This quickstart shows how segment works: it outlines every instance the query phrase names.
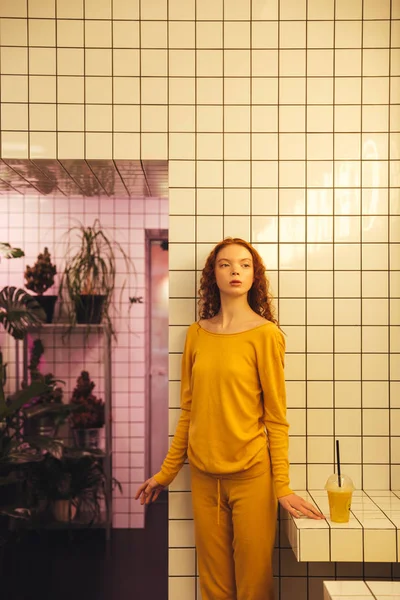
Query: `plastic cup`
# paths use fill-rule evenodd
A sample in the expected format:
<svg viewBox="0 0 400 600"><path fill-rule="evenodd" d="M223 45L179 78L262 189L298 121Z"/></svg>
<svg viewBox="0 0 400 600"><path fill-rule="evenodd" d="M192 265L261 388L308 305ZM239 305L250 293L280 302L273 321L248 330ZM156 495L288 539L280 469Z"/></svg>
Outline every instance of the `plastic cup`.
<svg viewBox="0 0 400 600"><path fill-rule="evenodd" d="M340 478L341 485L339 488L339 479L337 474L332 474L328 479L324 488L327 490L330 510L330 518L332 522L341 523L348 523L350 516L350 511L353 492L355 488L353 482L349 476L342 474Z"/></svg>

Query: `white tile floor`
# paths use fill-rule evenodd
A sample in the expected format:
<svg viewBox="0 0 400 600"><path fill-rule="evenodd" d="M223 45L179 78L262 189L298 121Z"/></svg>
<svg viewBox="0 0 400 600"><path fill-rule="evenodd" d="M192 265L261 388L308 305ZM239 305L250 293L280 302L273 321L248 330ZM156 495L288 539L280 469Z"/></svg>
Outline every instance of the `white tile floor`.
<svg viewBox="0 0 400 600"><path fill-rule="evenodd" d="M284 526L288 539L299 562L400 562L400 491L381 490L367 491L358 490L354 492L349 523L340 524L331 522L329 518L329 508L326 490L309 490L298 493L318 508L328 519L321 521L316 521L305 518L295 519L287 513Z"/></svg>
<svg viewBox="0 0 400 600"><path fill-rule="evenodd" d="M372 581L324 581L324 600L379 600L400 599L400 582Z"/></svg>

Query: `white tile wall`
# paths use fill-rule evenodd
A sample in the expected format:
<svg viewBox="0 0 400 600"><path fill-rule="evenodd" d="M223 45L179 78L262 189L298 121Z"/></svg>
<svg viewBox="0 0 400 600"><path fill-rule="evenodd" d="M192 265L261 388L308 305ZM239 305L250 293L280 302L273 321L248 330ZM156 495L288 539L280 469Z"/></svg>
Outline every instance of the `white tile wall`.
<svg viewBox="0 0 400 600"><path fill-rule="evenodd" d="M287 334L287 379L291 442L292 482L295 488L321 487L332 470L334 437L340 437L344 467L358 486L399 488L400 480L397 443L399 435L399 342L400 306L398 281L400 212L399 178L400 0L27 0L1 1L1 152L4 157L132 158L169 159L170 199L170 265L176 288L171 301L171 407L177 405L180 355L186 326L195 318L198 273L210 248L225 235L243 236L253 242L266 261L279 308L281 324ZM327 565L315 576L285 574L278 587L282 598L322 598L322 576L340 576L345 570ZM193 550L184 547L178 560L173 547L170 595L173 600L195 597ZM191 516L186 472L172 486L170 515L171 525ZM282 574L283 553L275 569Z"/></svg>

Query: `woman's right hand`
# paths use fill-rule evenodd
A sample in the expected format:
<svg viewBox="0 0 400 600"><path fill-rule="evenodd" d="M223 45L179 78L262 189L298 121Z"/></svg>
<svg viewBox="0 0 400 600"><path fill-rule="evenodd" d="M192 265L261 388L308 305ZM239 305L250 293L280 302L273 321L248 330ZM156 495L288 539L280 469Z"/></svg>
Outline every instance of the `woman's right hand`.
<svg viewBox="0 0 400 600"><path fill-rule="evenodd" d="M157 499L164 486L158 483L154 478L155 477L151 477L143 483L138 489L135 496L136 500L140 498L141 505L145 504L149 504Z"/></svg>

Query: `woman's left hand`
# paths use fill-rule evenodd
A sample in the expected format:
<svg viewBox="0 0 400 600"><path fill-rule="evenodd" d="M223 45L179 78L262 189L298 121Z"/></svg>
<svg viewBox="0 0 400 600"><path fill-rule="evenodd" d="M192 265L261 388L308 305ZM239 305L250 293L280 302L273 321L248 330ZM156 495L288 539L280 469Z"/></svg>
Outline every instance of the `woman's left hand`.
<svg viewBox="0 0 400 600"><path fill-rule="evenodd" d="M279 498L279 502L283 508L287 510L290 514L297 518L302 515L306 516L313 519L325 519L325 516L314 506L305 500L301 497L293 493Z"/></svg>

